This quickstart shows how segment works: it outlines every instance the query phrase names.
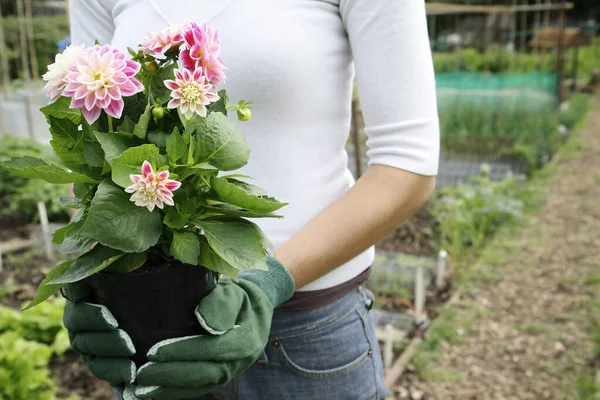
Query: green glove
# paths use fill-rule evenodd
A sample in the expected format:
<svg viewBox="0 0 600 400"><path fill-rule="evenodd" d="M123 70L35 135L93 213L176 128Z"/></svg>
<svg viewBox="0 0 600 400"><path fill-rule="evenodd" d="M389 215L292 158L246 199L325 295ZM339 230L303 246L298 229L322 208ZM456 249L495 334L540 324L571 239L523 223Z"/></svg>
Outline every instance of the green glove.
<svg viewBox="0 0 600 400"><path fill-rule="evenodd" d="M135 394L139 399L182 399L196 397L222 386L251 366L262 353L268 340L274 308L290 298L294 292L295 284L293 277L278 260L268 256L267 262L270 271L253 270L241 272L237 282L227 278L221 279L213 291L201 301L196 310L196 316L200 324L210 335L192 336L161 341L152 347L147 354L149 361L137 370Z"/></svg>
<svg viewBox="0 0 600 400"><path fill-rule="evenodd" d="M76 283L66 285L62 289L63 296L67 299L64 312L63 321L68 331L72 348L82 355L83 360L89 369L97 378L109 382L111 386L124 389L125 385L133 383L136 376L136 364L128 358L135 353L135 348L127 333L118 328L118 323L106 306L85 302L90 296L90 291L85 282L81 281Z"/></svg>

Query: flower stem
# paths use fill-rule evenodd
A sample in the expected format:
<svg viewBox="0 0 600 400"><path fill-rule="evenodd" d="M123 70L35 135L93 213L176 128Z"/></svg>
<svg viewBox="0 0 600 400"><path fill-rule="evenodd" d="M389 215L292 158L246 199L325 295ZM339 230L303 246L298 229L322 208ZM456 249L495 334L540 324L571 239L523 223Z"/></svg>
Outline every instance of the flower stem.
<svg viewBox="0 0 600 400"><path fill-rule="evenodd" d="M200 177L204 183L209 189L210 187L210 183L206 180L204 176L200 175Z"/></svg>
<svg viewBox="0 0 600 400"><path fill-rule="evenodd" d="M113 118L109 115L107 115L108 119L108 126L109 132L112 132L113 130Z"/></svg>

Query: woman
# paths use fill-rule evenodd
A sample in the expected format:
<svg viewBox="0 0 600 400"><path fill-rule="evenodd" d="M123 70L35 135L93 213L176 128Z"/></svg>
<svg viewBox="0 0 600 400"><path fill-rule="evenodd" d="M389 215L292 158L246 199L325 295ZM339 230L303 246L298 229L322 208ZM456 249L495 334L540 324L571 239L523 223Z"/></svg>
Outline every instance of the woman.
<svg viewBox="0 0 600 400"><path fill-rule="evenodd" d="M372 300L361 286L367 280L374 257L374 244L422 206L434 189L439 153L439 132L434 78L423 0L209 0L70 0L70 13L73 43L92 45L95 40L121 48L134 47L146 33L187 20L208 24L218 29L223 58L228 68L225 88L231 98L254 101L253 118L243 125L252 153L249 163L239 172L255 177L270 195L289 203L281 220L261 220L259 224L276 246L275 258L269 258L270 273L243 273L239 283L228 281L212 304L200 305L199 322L215 336L198 338L211 341L209 347L186 339L157 345L155 361L137 370L122 369L123 353L96 350L100 336L86 330L84 310L76 303L68 302L65 319L71 331L74 347L83 353L92 373L116 386L128 384L124 398L199 398L212 389L216 396L245 399L383 399L390 393L383 383L382 365L370 312ZM350 110L354 76L357 84L368 137L369 169L356 183L347 168L345 145L350 127ZM252 303L245 311L235 307L220 309L214 308L239 297ZM220 329L225 320L234 321L229 328Z"/></svg>

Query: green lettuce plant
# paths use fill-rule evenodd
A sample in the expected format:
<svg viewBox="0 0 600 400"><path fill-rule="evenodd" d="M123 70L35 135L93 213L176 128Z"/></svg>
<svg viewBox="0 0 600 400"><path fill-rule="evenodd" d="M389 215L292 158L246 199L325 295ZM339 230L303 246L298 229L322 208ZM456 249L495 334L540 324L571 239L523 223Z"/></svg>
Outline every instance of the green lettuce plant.
<svg viewBox="0 0 600 400"><path fill-rule="evenodd" d="M54 400L54 386L49 374L48 364L52 354L51 348L47 345L23 339L17 332L7 332L0 335L0 399L13 400Z"/></svg>

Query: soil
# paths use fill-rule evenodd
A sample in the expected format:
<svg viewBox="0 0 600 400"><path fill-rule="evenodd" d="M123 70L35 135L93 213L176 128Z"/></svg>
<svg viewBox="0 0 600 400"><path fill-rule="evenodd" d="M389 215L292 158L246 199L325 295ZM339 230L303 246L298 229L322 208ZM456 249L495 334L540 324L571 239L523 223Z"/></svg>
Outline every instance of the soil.
<svg viewBox="0 0 600 400"><path fill-rule="evenodd" d="M377 244L377 248L413 255L436 255L434 239L434 233L432 227L432 217L429 203L424 206L415 214L400 225L396 230L389 234Z"/></svg>
<svg viewBox="0 0 600 400"><path fill-rule="evenodd" d="M52 265L42 254L42 249L33 248L23 252L3 255L3 270L0 274L0 303L20 310L23 303L30 300L35 294L37 287L44 277L44 273L48 272ZM68 352L62 356L53 358L50 364L51 374L58 387L58 394L65 397L72 395L78 395L85 399L104 400L113 400L112 392L109 385L93 377L86 367L80 362L77 354L73 352ZM11 232L22 232L21 227L13 226Z"/></svg>
<svg viewBox="0 0 600 400"><path fill-rule="evenodd" d="M44 271L51 267L47 259L41 255L41 249L34 248L23 252L7 254L3 256L3 270L0 274L0 282L3 288L2 295L0 299L0 303L16 308L20 308L23 303L31 299L35 294L38 286L44 278ZM19 227L16 227L16 231L19 231Z"/></svg>
<svg viewBox="0 0 600 400"><path fill-rule="evenodd" d="M54 381L58 387L58 396L67 397L75 395L82 398L98 400L114 400L112 389L108 383L99 380L94 377L80 360L78 355L72 352L69 352L61 356L54 358L50 364L51 374Z"/></svg>
<svg viewBox="0 0 600 400"><path fill-rule="evenodd" d="M35 224L24 224L21 218L17 216L8 215L0 216L0 242L7 241L12 239L19 238L25 239L29 238L35 228Z"/></svg>
<svg viewBox="0 0 600 400"><path fill-rule="evenodd" d="M442 314L453 314L458 325L449 333L456 338L442 341L438 357L417 373L414 368L405 373L396 388L396 399L485 400L588 399L577 395L577 382L580 377L589 374L590 368L600 368L600 360L594 355L593 342L586 331L593 320L600 322L589 303L598 302L600 274L598 251L600 247L600 209L598 201L600 197L600 95L596 95L593 114L589 116L577 139L580 144L579 154L568 158L555 157L554 164L558 166L547 184L546 199L538 216L528 218L520 231L504 239L495 260L482 258L476 268L494 274L494 278L481 281L478 287L457 295L456 301L444 308ZM421 347L426 349L427 341Z"/></svg>

